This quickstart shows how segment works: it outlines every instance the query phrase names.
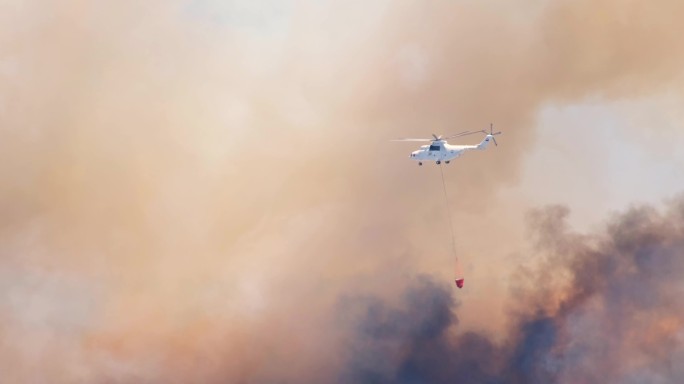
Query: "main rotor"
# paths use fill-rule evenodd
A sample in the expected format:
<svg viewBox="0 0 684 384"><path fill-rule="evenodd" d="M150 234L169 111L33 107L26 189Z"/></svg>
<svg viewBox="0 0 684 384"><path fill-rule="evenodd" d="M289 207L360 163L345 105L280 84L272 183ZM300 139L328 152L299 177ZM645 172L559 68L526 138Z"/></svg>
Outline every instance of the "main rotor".
<svg viewBox="0 0 684 384"><path fill-rule="evenodd" d="M445 137L441 135L432 134L433 139L425 138L407 138L395 139L391 141L397 141L420 142L432 142L448 140L449 139L473 134L482 132L484 131L465 131L456 134L447 136Z"/></svg>
<svg viewBox="0 0 684 384"><path fill-rule="evenodd" d="M493 136L503 133L501 131L497 132L493 132L493 122L490 125L490 129L488 132L486 129L475 131L464 131L456 134L450 135L445 137L441 135L432 134L433 139L427 138L403 138L391 140L394 141L419 142L431 142L444 141L450 139L474 134L481 133L492 136L494 142L498 147L498 144Z"/></svg>

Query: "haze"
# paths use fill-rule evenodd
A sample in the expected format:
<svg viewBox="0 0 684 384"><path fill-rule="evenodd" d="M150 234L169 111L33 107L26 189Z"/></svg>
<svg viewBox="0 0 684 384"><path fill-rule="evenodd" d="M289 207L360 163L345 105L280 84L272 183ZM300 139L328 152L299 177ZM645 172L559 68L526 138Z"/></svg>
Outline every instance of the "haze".
<svg viewBox="0 0 684 384"><path fill-rule="evenodd" d="M446 1L94 1L0 1L0 371L6 383L112 383L421 382L670 383L684 380L684 304L681 300L684 245L684 128L684 44L684 2L674 0ZM468 154L444 167L452 210L445 210L437 165L410 162L411 143L392 143L388 139L484 129L494 122L499 146ZM466 288L456 290L447 214L455 220L457 251L465 272Z"/></svg>

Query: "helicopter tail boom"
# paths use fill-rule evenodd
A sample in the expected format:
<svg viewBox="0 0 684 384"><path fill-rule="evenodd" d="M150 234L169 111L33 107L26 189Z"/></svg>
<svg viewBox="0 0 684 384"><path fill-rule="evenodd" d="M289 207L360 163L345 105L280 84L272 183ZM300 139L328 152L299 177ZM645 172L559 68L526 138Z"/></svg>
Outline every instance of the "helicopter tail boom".
<svg viewBox="0 0 684 384"><path fill-rule="evenodd" d="M482 150L486 149L490 142L491 141L493 140L493 136L488 134L475 148L475 149Z"/></svg>

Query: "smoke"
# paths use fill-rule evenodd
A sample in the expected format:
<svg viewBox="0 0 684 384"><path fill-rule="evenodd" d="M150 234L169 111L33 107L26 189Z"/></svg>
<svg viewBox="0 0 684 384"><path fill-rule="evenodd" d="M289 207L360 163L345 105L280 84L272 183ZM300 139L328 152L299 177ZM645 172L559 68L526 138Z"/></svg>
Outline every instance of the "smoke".
<svg viewBox="0 0 684 384"><path fill-rule="evenodd" d="M458 381L469 382L488 382L495 377L494 366L499 350L487 337L474 333L468 333L453 337L448 330L459 323L454 311L456 307L449 285L438 283L427 277L419 277L407 288L399 305L393 306L375 298L349 298L342 301L340 312L347 315L342 318L355 325L356 334L349 346L349 361L340 382L359 383L411 382L432 382L437 383Z"/></svg>
<svg viewBox="0 0 684 384"><path fill-rule="evenodd" d="M356 335L348 347L350 357L340 381L352 383L453 383L525 383L536 382L553 383L630 382L666 383L682 381L684 374L678 363L684 352L684 303L681 298L681 274L684 270L684 198L678 198L663 214L650 207L635 207L615 217L602 233L581 236L563 229L567 210L559 207L543 208L533 214L534 231L541 240L537 249L545 261L532 273L522 274L514 285L518 290L509 298L513 303L512 324L504 341L499 343L488 334L474 332L458 333L458 303L453 299L451 287L426 277L416 278L404 292L402 300L396 305L373 298L356 298L341 301L341 313L350 313Z"/></svg>
<svg viewBox="0 0 684 384"><path fill-rule="evenodd" d="M452 263L436 169L408 168L407 148L388 144L387 138L480 129L493 122L506 133L495 151L465 157L449 169L449 191L458 191L453 207L459 252L477 263L465 273L481 282L462 303L461 325L483 324L501 334L510 317L490 315L508 301L506 280L515 264L500 262L521 247L519 202L500 197L504 187L518 182L520 164L535 139L534 118L540 106L597 97L620 99L679 90L684 53L680 43L682 2L531 2L514 6L504 2L447 1L303 2L132 1L102 2L36 0L0 3L0 370L6 382L262 382L271 381L320 382L348 369L343 345L357 339L344 323L338 327L339 297L376 297L380 319L411 310L393 307L409 276L426 273L436 281L451 281ZM512 352L479 334L459 336L481 355L502 354L491 365L464 359L464 367L477 364L484 378L504 372ZM408 322L389 333L419 337L412 327L453 326L451 300L445 295L432 306L442 315L424 326ZM530 272L554 297L524 293L553 315L551 304L565 300L558 281ZM453 345L437 333L425 331L447 352ZM435 283L408 298L432 297Z"/></svg>

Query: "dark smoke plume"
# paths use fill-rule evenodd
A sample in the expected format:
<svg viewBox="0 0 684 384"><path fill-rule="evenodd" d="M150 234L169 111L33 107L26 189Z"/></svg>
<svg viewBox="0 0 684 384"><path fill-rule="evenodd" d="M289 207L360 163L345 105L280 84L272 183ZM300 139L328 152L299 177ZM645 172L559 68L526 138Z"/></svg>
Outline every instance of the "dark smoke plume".
<svg viewBox="0 0 684 384"><path fill-rule="evenodd" d="M570 232L564 222L568 210L561 207L548 207L535 212L530 217L538 240L537 245L544 258L538 270L521 271L511 298L513 323L505 341L497 342L490 335L474 332L455 334L458 304L451 295L452 287L421 276L408 288L400 304L390 304L374 298L348 299L341 304L345 313L351 313L356 334L349 346L349 359L340 381L346 383L664 383L683 382L684 370L680 364L684 355L684 308L682 276L684 271L684 199L677 199L663 214L651 207L636 207L615 217L601 234L582 236Z"/></svg>

